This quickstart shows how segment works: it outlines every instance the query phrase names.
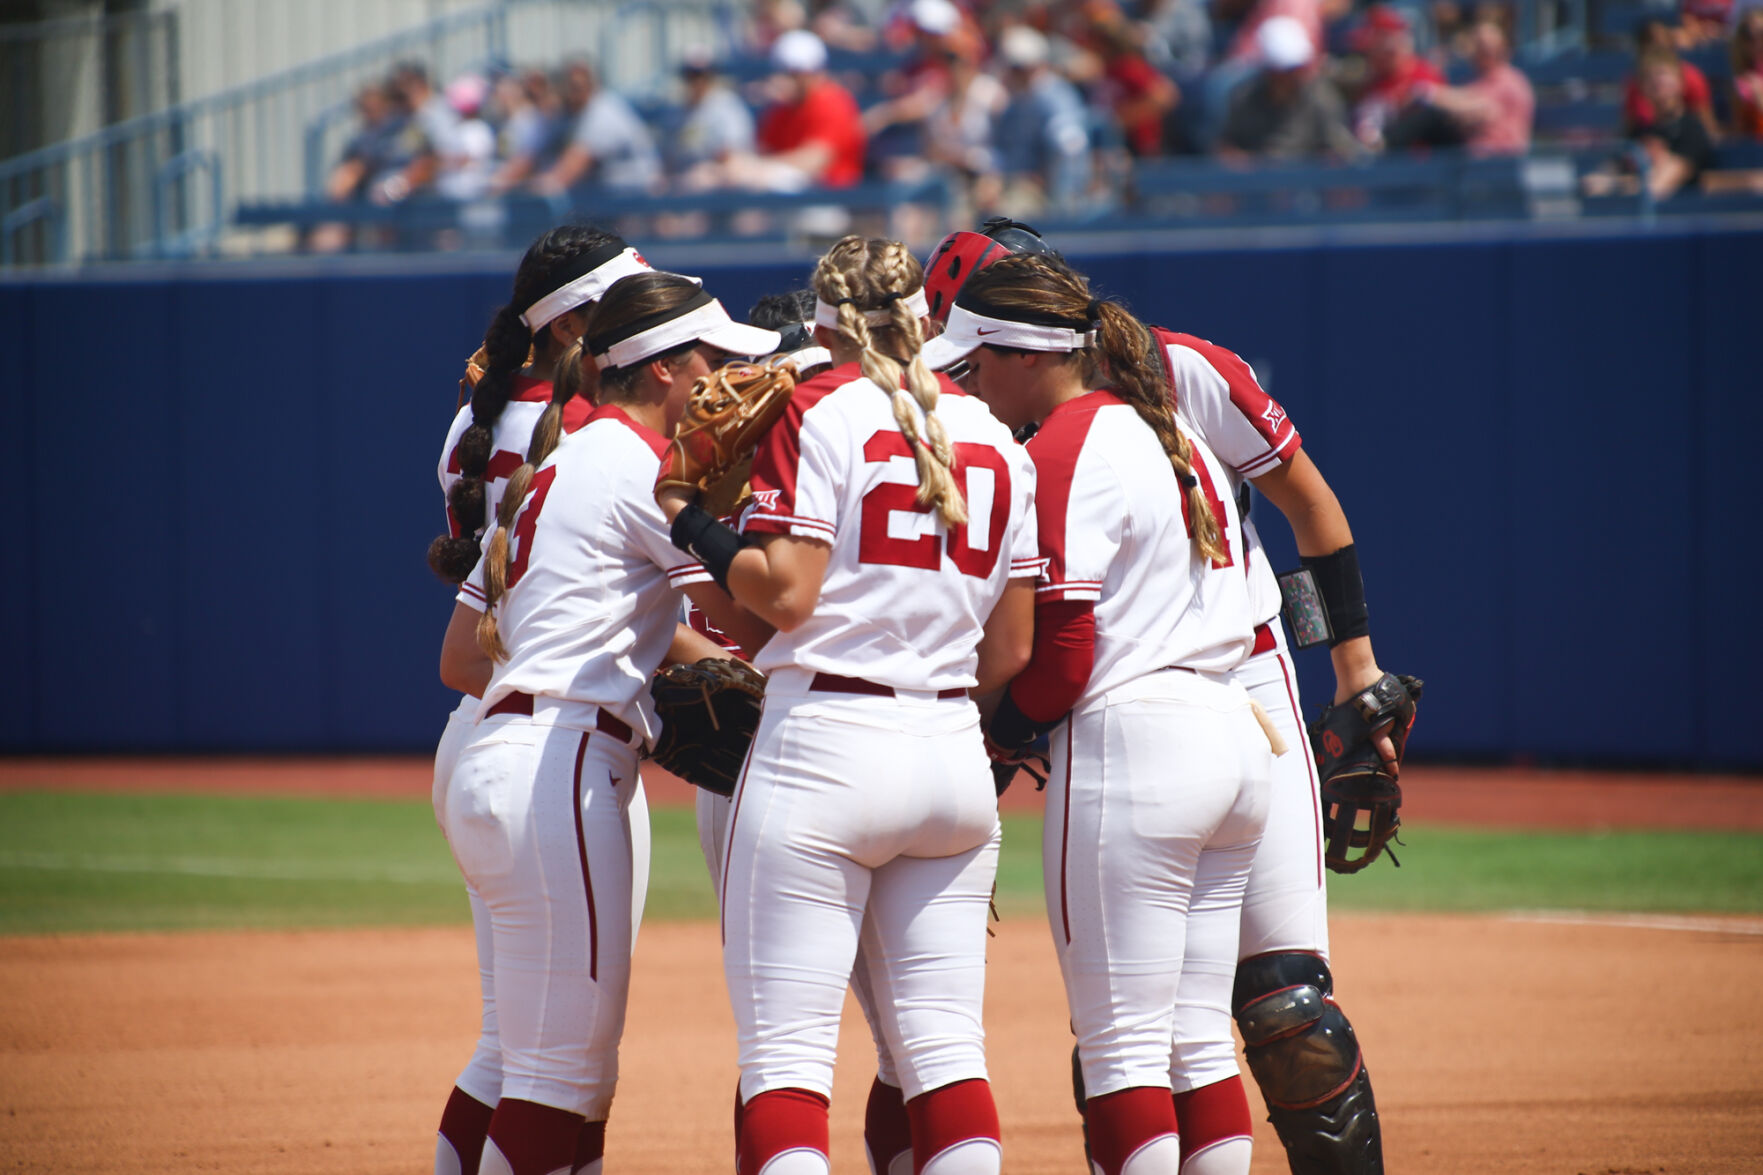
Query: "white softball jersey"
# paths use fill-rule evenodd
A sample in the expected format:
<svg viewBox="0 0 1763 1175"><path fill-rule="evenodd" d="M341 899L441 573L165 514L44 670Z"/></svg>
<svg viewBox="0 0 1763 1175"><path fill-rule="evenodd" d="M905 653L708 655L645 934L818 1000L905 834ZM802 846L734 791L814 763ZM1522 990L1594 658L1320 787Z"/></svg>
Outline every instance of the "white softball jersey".
<svg viewBox="0 0 1763 1175"><path fill-rule="evenodd" d="M1234 498L1245 480L1252 480L1293 459L1303 442L1283 407L1262 389L1251 365L1232 352L1198 337L1158 328L1150 328L1165 357L1171 393L1178 419L1202 440L1227 468L1228 493ZM1257 623L1273 622L1279 614L1281 599L1276 580L1251 521L1243 519L1248 549L1243 561L1248 572Z"/></svg>
<svg viewBox="0 0 1763 1175"><path fill-rule="evenodd" d="M603 708L651 742L660 731L647 688L649 676L662 661L680 615L679 587L711 580L707 572L675 548L652 490L667 441L612 404L596 408L581 429L565 437L538 470L510 534L509 587L498 603L499 628L510 657L496 666L479 711L480 717L505 696L518 691L562 703L555 722L592 728L597 708ZM480 610L485 606L483 559L458 594L459 601ZM535 721L544 721L544 709L535 709Z"/></svg>
<svg viewBox="0 0 1763 1175"><path fill-rule="evenodd" d="M492 429L492 453L484 474L488 518L494 518L508 479L525 460L533 432L553 393L552 382L517 375L512 382L512 393ZM436 468L444 499L462 476L458 451L460 439L473 422L472 406L468 403L456 414L448 433ZM563 428L566 433L580 427L592 409L591 405L577 396L565 406ZM456 537L462 535L462 528L449 507L447 512L449 533Z"/></svg>
<svg viewBox="0 0 1763 1175"><path fill-rule="evenodd" d="M746 534L784 534L823 540L833 547L815 614L793 632L777 632L755 659L757 669L791 675L822 673L860 678L901 690L940 691L976 685L977 646L983 627L1010 577L1034 577L1040 566L1034 508L1035 474L1028 456L987 408L943 378L936 411L955 449L954 473L967 499L969 522L950 529L932 507L916 503L918 479L914 457L894 418L891 398L850 362L799 385L788 411L758 447L751 480L755 502L741 523Z"/></svg>
<svg viewBox="0 0 1763 1175"><path fill-rule="evenodd" d="M1037 589L1037 601L1094 601L1096 637L1092 676L1074 708L1080 709L1112 689L1171 666L1206 672L1229 672L1250 655L1255 624L1247 579L1241 566L1243 534L1221 462L1189 432L1193 471L1218 521L1228 560L1222 567L1195 555L1186 517L1188 501L1154 432L1130 405L1108 391L1095 391L1062 404L1049 414L1027 448L1037 470L1036 506L1045 571Z"/></svg>

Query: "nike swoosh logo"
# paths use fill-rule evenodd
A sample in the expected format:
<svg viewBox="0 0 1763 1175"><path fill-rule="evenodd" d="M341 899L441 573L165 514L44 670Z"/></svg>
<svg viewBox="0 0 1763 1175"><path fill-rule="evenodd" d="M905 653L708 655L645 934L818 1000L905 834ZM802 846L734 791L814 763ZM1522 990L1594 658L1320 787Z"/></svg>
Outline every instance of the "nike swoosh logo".
<svg viewBox="0 0 1763 1175"><path fill-rule="evenodd" d="M996 328L992 329L976 329L976 335L983 336L999 332L1002 328Z"/></svg>

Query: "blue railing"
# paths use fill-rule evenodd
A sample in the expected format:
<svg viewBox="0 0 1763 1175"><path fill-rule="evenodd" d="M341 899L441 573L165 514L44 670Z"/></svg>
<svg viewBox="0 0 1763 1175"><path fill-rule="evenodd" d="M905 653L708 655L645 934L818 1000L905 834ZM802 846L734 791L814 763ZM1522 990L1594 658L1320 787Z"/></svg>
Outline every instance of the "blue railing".
<svg viewBox="0 0 1763 1175"><path fill-rule="evenodd" d="M685 0L616 6L609 0L504 0L443 17L226 91L108 126L101 131L0 162L0 265L35 264L177 256L212 248L240 202L295 198L313 190L313 177L333 151L346 123L336 112L348 109L355 90L403 57L422 58L438 78L510 60L511 52L527 51L535 60L554 60L573 44L601 56L603 72L615 83L665 77L663 52L677 54L687 29L707 29L710 37L727 38L732 0ZM184 182L193 168L206 174L204 185Z"/></svg>

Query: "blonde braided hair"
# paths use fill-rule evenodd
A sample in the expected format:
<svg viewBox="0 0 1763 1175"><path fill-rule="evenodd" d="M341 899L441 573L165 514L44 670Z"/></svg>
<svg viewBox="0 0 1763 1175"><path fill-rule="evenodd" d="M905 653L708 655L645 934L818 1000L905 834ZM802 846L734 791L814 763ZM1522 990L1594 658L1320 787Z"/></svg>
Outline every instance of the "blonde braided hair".
<svg viewBox="0 0 1763 1175"><path fill-rule="evenodd" d="M841 239L818 263L810 284L819 300L838 307L838 332L860 350L860 367L865 377L890 394L894 418L914 455L920 482L915 501L922 506L934 506L948 527L967 522L966 502L953 476L954 452L945 427L936 412L940 384L922 357L922 324L903 299L923 287L922 268L907 248L898 242L852 235ZM877 329L895 336L906 363L878 348L874 336ZM890 318L887 327L873 327L863 312L886 309ZM923 412L922 435L913 404Z"/></svg>

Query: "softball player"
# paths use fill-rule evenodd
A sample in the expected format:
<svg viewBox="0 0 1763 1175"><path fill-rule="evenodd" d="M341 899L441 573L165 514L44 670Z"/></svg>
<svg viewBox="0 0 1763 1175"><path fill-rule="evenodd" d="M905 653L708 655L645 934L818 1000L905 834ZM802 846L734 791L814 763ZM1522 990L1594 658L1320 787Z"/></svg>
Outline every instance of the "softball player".
<svg viewBox="0 0 1763 1175"><path fill-rule="evenodd" d="M786 416L762 441L751 473L755 502L738 536L673 490L662 494L677 543L695 552L740 602L779 630L754 660L769 676L765 711L737 793L726 842L721 896L725 970L738 1029L745 1109L738 1145L742 1175L828 1172L827 1112L840 1010L860 943L882 1033L906 1095L916 1169L931 1175L998 1172L1002 1157L981 1032L985 926L999 842L995 795L969 690L997 689L1028 657L1035 553L1032 466L986 408L935 377L921 361L922 271L900 243L846 237L815 268L817 339L832 352L834 367L797 388Z"/></svg>
<svg viewBox="0 0 1763 1175"><path fill-rule="evenodd" d="M1043 855L1047 907L1062 968L1084 1077L1091 1153L1102 1175L1247 1173L1252 1130L1245 1109L1222 1130L1192 1138L1179 1134L1174 1097L1228 1082L1241 1097L1228 1011L1243 889L1266 816L1271 743L1246 692L1229 675L1250 653L1254 620L1243 566L1241 527L1218 461L1176 421L1153 374L1138 361L1149 343L1145 329L1116 303L1093 300L1081 276L1040 257L1017 255L973 275L954 302L946 332L926 348L935 366L967 358L974 390L1009 427L1040 426L1028 449L1036 465L1038 527L1047 570L1037 591L1035 657L1002 699L990 730L998 747L1024 749L1043 731L1053 732ZM1185 1033L1215 1046L1203 1055L1177 1055L1170 1042Z"/></svg>
<svg viewBox="0 0 1763 1175"><path fill-rule="evenodd" d="M1254 524L1245 512L1246 561L1256 621L1254 653L1233 675L1264 710L1291 751L1274 760L1268 820L1245 893L1232 1011L1245 1038L1247 1058L1295 1175L1375 1175L1382 1170L1381 1130L1370 1081L1352 1026L1334 999L1327 925L1327 897L1317 776L1280 611L1281 595ZM1350 527L1338 499L1304 449L1286 410L1261 387L1251 367L1231 351L1194 336L1152 326L1150 360L1160 368L1177 415L1226 465L1230 495L1243 500L1250 483L1288 519L1304 564L1316 573L1332 623L1331 653L1338 704L1382 677L1368 633L1364 591ZM933 302L951 303L971 274L1010 252L1053 252L1026 226L1011 222L998 229L950 234L934 251L926 282ZM1211 1114L1203 1105L1179 1103L1184 1136L1203 1125L1188 1118ZM1394 762L1394 747L1379 739L1386 760ZM1286 1017L1266 1015L1284 1003Z"/></svg>
<svg viewBox="0 0 1763 1175"><path fill-rule="evenodd" d="M553 396L551 373L580 335L588 307L615 279L647 266L620 238L594 229L568 226L549 231L530 245L516 273L510 302L495 313L484 338L485 369L449 428L437 470L447 508L448 533L433 540L428 555L431 568L448 583L460 583L477 563L482 531L495 516L509 475L523 463L535 427ZM500 1063L488 917L470 881L466 883L477 939L482 1008L481 1032L474 1053L452 1090L437 1132L435 1175L469 1175L476 1171L484 1135L500 1091ZM475 723L478 700L467 693L450 716L436 752L433 794L437 823L446 828L442 805L453 766ZM571 399L561 408L563 428L578 428L592 404Z"/></svg>
<svg viewBox="0 0 1763 1175"><path fill-rule="evenodd" d="M661 457L692 382L733 353L769 350L777 335L735 323L688 278L643 272L615 283L587 322L586 345L598 361L600 404L574 433L540 429L530 462L513 471L481 561L463 584L444 647L441 672L446 683L482 697L477 724L450 777L442 807L449 844L488 916L501 1068L500 1094L477 1169L485 1175L549 1175L560 1170L598 1172L616 1075L635 924L634 892L647 883L633 849L643 832L632 825L639 749L658 732L646 685L676 636L681 586L722 626L740 632L725 598L672 546L652 492Z"/></svg>

